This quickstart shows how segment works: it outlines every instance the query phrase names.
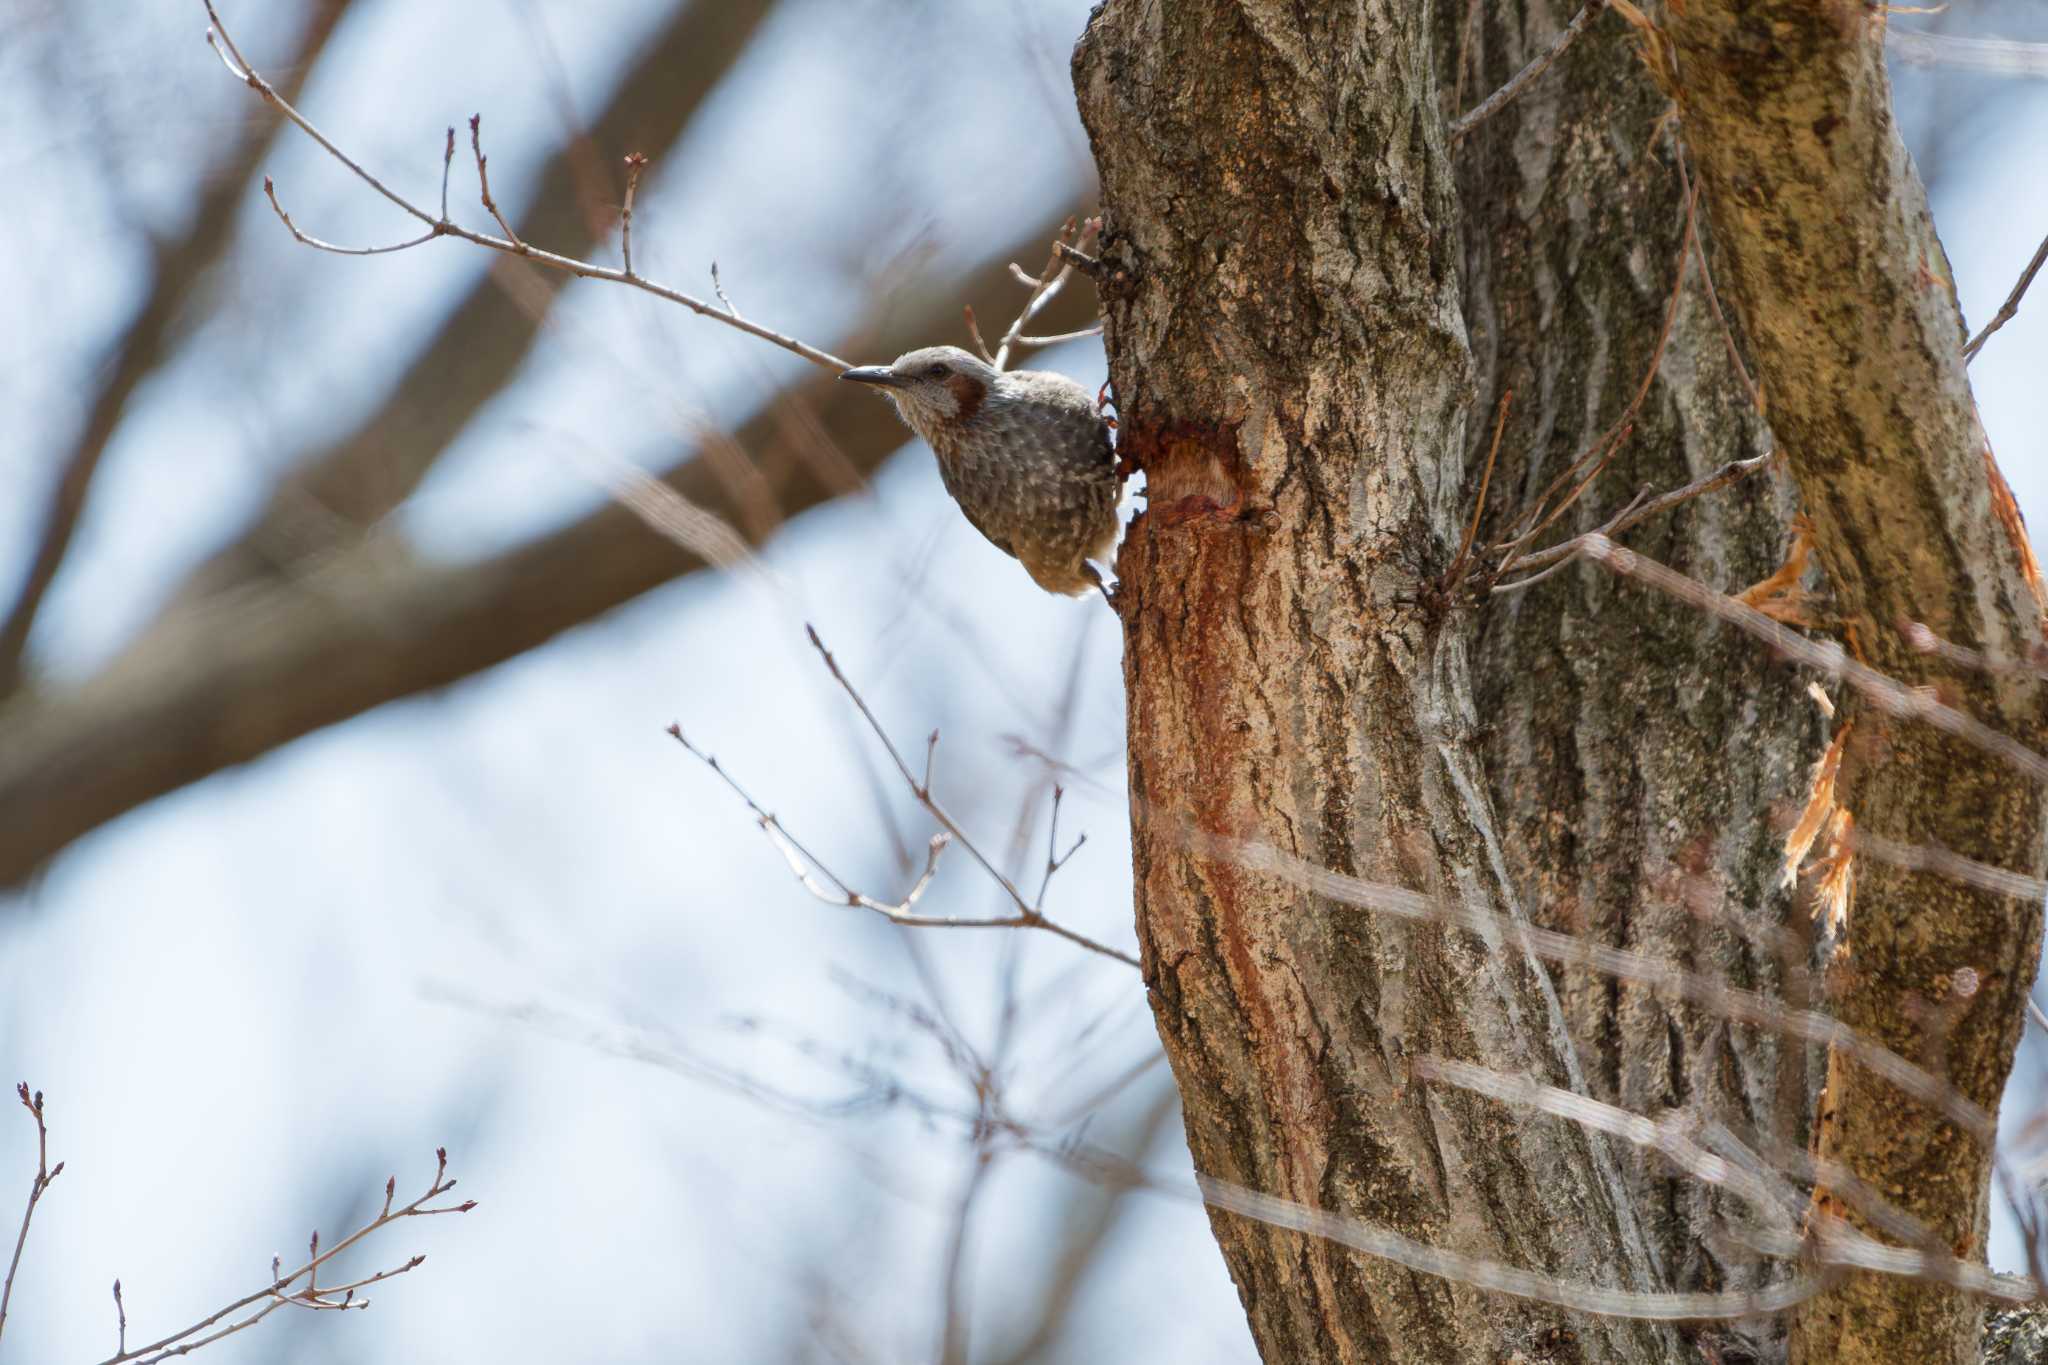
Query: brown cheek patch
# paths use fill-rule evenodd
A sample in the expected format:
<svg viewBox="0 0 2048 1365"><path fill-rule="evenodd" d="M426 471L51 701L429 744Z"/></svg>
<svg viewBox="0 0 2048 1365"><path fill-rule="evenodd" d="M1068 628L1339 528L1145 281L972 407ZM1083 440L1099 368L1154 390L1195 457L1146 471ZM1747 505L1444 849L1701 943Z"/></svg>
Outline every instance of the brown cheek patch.
<svg viewBox="0 0 2048 1365"><path fill-rule="evenodd" d="M965 421L973 417L985 398L985 386L973 377L955 373L943 381L956 400L957 410L955 421Z"/></svg>

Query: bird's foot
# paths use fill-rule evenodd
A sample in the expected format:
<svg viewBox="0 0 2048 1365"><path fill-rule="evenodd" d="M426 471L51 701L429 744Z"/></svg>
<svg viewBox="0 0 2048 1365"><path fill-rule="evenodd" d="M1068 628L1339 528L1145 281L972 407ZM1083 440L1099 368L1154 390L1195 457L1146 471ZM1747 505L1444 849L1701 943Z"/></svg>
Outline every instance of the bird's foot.
<svg viewBox="0 0 2048 1365"><path fill-rule="evenodd" d="M1105 581L1099 569L1091 562L1084 560L1082 564L1082 570L1085 576L1089 578L1111 610L1120 616L1121 584L1111 585Z"/></svg>

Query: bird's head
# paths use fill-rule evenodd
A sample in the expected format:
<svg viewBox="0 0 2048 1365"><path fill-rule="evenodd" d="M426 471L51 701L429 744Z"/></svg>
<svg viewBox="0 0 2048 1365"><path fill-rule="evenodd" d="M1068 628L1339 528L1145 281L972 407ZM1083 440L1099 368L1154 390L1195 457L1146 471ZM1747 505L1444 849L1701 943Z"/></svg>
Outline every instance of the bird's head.
<svg viewBox="0 0 2048 1365"><path fill-rule="evenodd" d="M995 368L961 348L938 346L909 351L887 366L860 367L843 372L841 379L876 386L888 393L907 422L921 431L927 426L963 422L972 417L1001 376Z"/></svg>

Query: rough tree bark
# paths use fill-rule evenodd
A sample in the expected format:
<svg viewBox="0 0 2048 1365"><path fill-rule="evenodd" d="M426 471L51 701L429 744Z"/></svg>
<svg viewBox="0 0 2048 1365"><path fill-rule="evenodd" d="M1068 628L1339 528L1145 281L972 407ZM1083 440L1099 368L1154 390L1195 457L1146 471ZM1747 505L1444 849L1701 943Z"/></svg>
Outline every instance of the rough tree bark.
<svg viewBox="0 0 2048 1365"><path fill-rule="evenodd" d="M1690 0L1670 13L1671 81L1729 268L1728 287L1753 337L1776 429L1831 584L1839 634L1879 668L1912 684L1936 685L1964 710L2036 750L2048 735L2041 687L2012 673L1951 674L1909 648L1901 625L1916 620L1964 647L2016 660L2041 641L2044 606L2037 571L1994 464L1965 376L1962 320L1923 191L1894 125L1883 57L1884 11L1846 0ZM2040 950L2042 908L1929 875L1871 866L1862 870L1844 952L1831 965L1832 1004L1847 1022L1903 1052L1937 1052L1945 1072L1966 1097L1994 1111L2010 1067ZM1860 830L2038 876L2045 868L2040 784L1937 731L1852 707L1849 716L1875 741L1851 752L1840 787ZM1867 1072L1831 1058L1815 1145L1925 1221L1958 1256L1984 1254L1990 1152ZM1859 1276L1796 1313L1793 1360L1970 1360L1982 1306L1948 1290Z"/></svg>
<svg viewBox="0 0 2048 1365"><path fill-rule="evenodd" d="M1786 554L1794 512L1813 514L1825 580L1816 621L1913 681L1933 680L1895 631L1907 614L1966 644L2014 655L2040 634L2017 543L1994 512L1939 248L1890 121L1879 37L1855 0L1692 0L1669 20L1678 54L1610 19L1451 160L1443 94L1467 57L1469 105L1546 44L1572 12L1541 0L1437 10L1413 0L1327 6L1110 0L1076 50L1076 89L1103 179L1106 337L1126 448L1147 473L1149 501L1122 554L1138 929L1158 1025L1184 1096L1190 1145L1202 1171L1466 1252L1605 1283L1679 1289L1751 1288L1788 1273L1733 1246L1716 1201L1695 1182L1410 1080L1405 1059L1434 1050L1584 1088L1642 1112L1694 1105L1782 1143L1807 1144L1823 1070L1829 1086L1817 1143L1937 1226L1959 1254L1982 1255L1987 1154L1862 1074L1604 978L1548 977L1442 932L1388 926L1192 851L1189 827L1264 840L1327 867L1499 907L1767 989L1797 991L1802 963L1773 946L1805 913L1776 883L1783 824L1831 730L1794 674L1708 621L1584 567L1514 597L1434 615L1428 586L1452 556L1490 432L1465 430L1473 398L1518 394L1485 523L1496 532L1623 413L1644 381L1680 270L1691 271L1627 444L1557 534L1594 527L1642 487L1669 488L1772 444L1733 357L1740 351L1766 394L1787 465L1639 531L1636 546L1730 591L1766 576ZM1697 1360L1716 1339L1595 1321L1474 1294L1222 1214L1213 1227L1268 1360L1497 1360L1568 1321L1578 1359ZM1995 1107L2039 945L2039 909L1864 866L1832 1003L1893 1048L1925 1056L1929 1017L1967 966L1982 985L1948 1023L1946 1062L1969 1098ZM2042 818L2033 786L1978 754L1870 717L1845 797L1863 828L2039 874ZM1797 1317L1789 1344L1801 1361L1961 1359L1975 1354L1977 1307L1931 1287L1855 1279ZM1966 707L2037 744L2037 692L1953 678ZM1699 177L1701 251L1686 264L1681 156ZM1786 1358L1784 1322L1740 1334L1754 1359ZM1725 328L1703 287L1702 266L1725 269Z"/></svg>
<svg viewBox="0 0 2048 1365"><path fill-rule="evenodd" d="M1616 1286L1649 1288L1659 1277L1615 1158L1569 1125L1525 1123L1491 1105L1411 1082L1410 1058L1437 1052L1581 1086L1563 1014L1543 972L1454 933L1382 923L1190 851L1186 826L1249 836L1339 870L1517 912L1479 756L1467 643L1424 600L1455 547L1471 364L1460 307L1455 193L1425 6L1403 3L1332 7L1121 0L1097 12L1075 56L1080 105L1102 176L1106 229L1099 283L1124 447L1145 468L1150 509L1132 527L1122 558L1138 929L1158 1025L1184 1098L1190 1143L1202 1171L1466 1252ZM1213 1225L1268 1360L1487 1361L1549 1339L1563 1314L1487 1296L1220 1213ZM1583 1360L1664 1360L1681 1348L1673 1332L1636 1322L1575 1320Z"/></svg>
<svg viewBox="0 0 2048 1365"><path fill-rule="evenodd" d="M1829 732L1795 671L1767 666L1753 642L1587 566L1487 603L1472 618L1483 752L1512 874L1533 919L1773 993L1799 990L1801 961L1786 962L1773 939L1805 918L1777 879L1784 808L1797 806ZM1683 262L1685 201L1668 101L1647 77L1629 28L1612 18L1595 25L1548 73L1462 143L1456 155L1463 220L1465 310L1479 372L1479 412L1491 413L1503 390L1515 393L1480 533L1497 541L1554 477L1619 421L1644 382ZM1805 1147L1819 1065L1808 1049L1598 974L1572 970L1557 981L1594 1095L1643 1114L1690 1106L1795 1147ZM1558 538L1600 526L1644 487L1664 491L1771 447L1694 259L1630 439L1553 535ZM1797 498L1775 467L1629 532L1630 545L1707 581L1732 588L1764 579L1785 557ZM1760 1288L1787 1272L1724 1236L1730 1201L1658 1160L1630 1153L1629 1172L1641 1222L1672 1289ZM1437 12L1439 69L1452 74L1465 50L1467 104L1504 83L1564 28L1576 6L1566 0L1484 5L1467 37L1463 5ZM1783 1319L1704 1327L1698 1335L1769 1358L1782 1351ZM1466 458L1468 496L1475 496L1491 432L1474 422ZM1701 223L1703 257L1718 265L1713 234Z"/></svg>

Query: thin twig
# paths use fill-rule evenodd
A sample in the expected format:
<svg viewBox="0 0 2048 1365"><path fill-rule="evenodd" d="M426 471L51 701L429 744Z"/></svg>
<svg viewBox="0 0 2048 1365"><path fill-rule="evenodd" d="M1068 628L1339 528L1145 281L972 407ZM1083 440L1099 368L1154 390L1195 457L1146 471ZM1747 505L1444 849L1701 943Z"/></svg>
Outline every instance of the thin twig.
<svg viewBox="0 0 2048 1365"><path fill-rule="evenodd" d="M1190 1192L1181 1183L1153 1176L1126 1159L1077 1143L1044 1144L1026 1139L1024 1149L1113 1188L1140 1189L1186 1203L1204 1203L1276 1226L1326 1239L1437 1278L1603 1316L1659 1320L1730 1319L1778 1313L1822 1292L1828 1282L1823 1277L1803 1273L1784 1283L1757 1290L1681 1293L1610 1289L1543 1274L1428 1245L1358 1219L1316 1210L1208 1175L1197 1175L1198 1189Z"/></svg>
<svg viewBox="0 0 2048 1365"><path fill-rule="evenodd" d="M1944 639L1922 622L1902 621L1900 628L1910 646L1918 652L1932 655L1952 664L1975 671L2023 676L2037 680L2048 679L2048 646L2038 643L2031 647L2028 658L2011 659L1995 654L1966 647Z"/></svg>
<svg viewBox="0 0 2048 1365"><path fill-rule="evenodd" d="M1054 299L1064 287L1075 268L1071 263L1062 266L1059 248L1078 225L1071 218L1063 228L1047 265L1032 285L1030 296L998 344L990 363L998 370L1006 369L1012 351L1019 343L1026 324ZM1099 221L1090 219L1079 225L1077 244L1083 246L1092 243ZM1013 262L1013 273L1021 279L1031 279Z"/></svg>
<svg viewBox="0 0 2048 1365"><path fill-rule="evenodd" d="M1557 574L1570 565L1579 555L1582 542L1576 538L1559 549L1566 551L1548 566L1519 579L1493 585L1488 591L1492 594L1507 594L1531 587ZM1610 529L1626 523L1648 497L1648 489L1639 489L1629 503L1600 530L1604 533L1612 533ZM1517 568L1527 567L1517 560Z"/></svg>
<svg viewBox="0 0 2048 1365"><path fill-rule="evenodd" d="M266 175L263 181L263 188L273 210L296 241L304 245L323 251L346 256L370 256L391 253L417 247L443 234L442 229L435 225L419 236L389 245L365 247L350 247L332 243L309 234L300 229L282 207L276 195L272 178Z"/></svg>
<svg viewBox="0 0 2048 1365"><path fill-rule="evenodd" d="M1045 917L969 838L954 819L926 790L921 789L905 760L860 693L847 678L813 626L806 625L807 636L832 676L853 702L922 806L1003 890L1018 912L1013 921L1019 925L1043 929L1084 948L1135 967L1142 966L1135 957L1067 928Z"/></svg>
<svg viewBox="0 0 2048 1365"><path fill-rule="evenodd" d="M1524 521L1526 528L1496 548L1507 552L1495 571L1496 577L1519 565L1519 549L1555 522L1592 484L1631 434L1633 423L1658 374L1671 337L1683 295L1683 288L1691 262L1691 247L1696 231L1696 190L1686 195L1683 234L1674 279L1653 353L1630 402L1607 432L1551 482L1534 502ZM1555 493L1589 463L1594 466L1554 507L1544 510Z"/></svg>
<svg viewBox="0 0 2048 1365"><path fill-rule="evenodd" d="M22 1106L30 1113L37 1128L38 1142L38 1164L3 1287L0 1287L0 1335L4 1332L13 1284L21 1259L33 1214L40 1199L49 1186L65 1168L61 1160L54 1169L49 1168L47 1154L47 1132L44 1116L44 1099L41 1091L30 1092L26 1082L17 1084L17 1095Z"/></svg>
<svg viewBox="0 0 2048 1365"><path fill-rule="evenodd" d="M969 1276L966 1254L975 1204L993 1165L992 1156L984 1141L978 1141L970 1155L971 1166L955 1204L944 1264L938 1358L942 1365L966 1365L967 1345Z"/></svg>
<svg viewBox="0 0 2048 1365"><path fill-rule="evenodd" d="M1849 845L1855 852L1906 870L1926 872L2007 897L2036 904L2048 897L2048 881L1996 867L1961 855L1939 845L1901 843L1859 829L1849 838Z"/></svg>
<svg viewBox="0 0 2048 1365"><path fill-rule="evenodd" d="M852 889L788 831L776 816L761 806L715 756L696 747L674 723L667 731L692 755L709 767L744 803L804 888L825 903L867 909L897 922L922 927L989 927L992 923L1008 925L1017 921L970 921L918 916L910 913L935 876L939 857L951 837L941 831L928 842L925 868L906 895L896 903L882 902ZM817 881L819 875L831 883L829 887Z"/></svg>
<svg viewBox="0 0 2048 1365"><path fill-rule="evenodd" d="M1018 338L1019 344L1034 347L1043 347L1075 340L1090 338L1102 335L1105 324L1098 322L1091 326L1066 333L1047 336L1022 336Z"/></svg>
<svg viewBox="0 0 2048 1365"><path fill-rule="evenodd" d="M1470 44L1481 6L1481 0L1469 0L1461 28L1457 59L1453 96L1450 107L1454 111L1462 107L1467 73L1470 65Z"/></svg>
<svg viewBox="0 0 2048 1365"><path fill-rule="evenodd" d="M1035 906L1020 905L1018 914L975 918L916 914L914 908L935 877L938 860L944 848L957 837L986 868L988 864L951 824L928 841L926 863L911 889L897 902L885 902L854 890L745 790L716 757L692 744L675 724L667 730L688 752L712 769L740 799L806 891L825 903L868 910L907 928L1041 928L1085 947L1137 966L1135 960L1048 920ZM926 792L911 779L912 788L927 811L935 809ZM1014 887L1005 882L1003 887L1015 901L1019 899Z"/></svg>
<svg viewBox="0 0 2048 1365"><path fill-rule="evenodd" d="M635 152L623 157L623 163L626 169L626 183L621 211L622 260L624 273L629 277L634 277L631 247L632 222L635 199L640 178L648 159L642 154ZM715 263L712 270L715 292L718 286Z"/></svg>
<svg viewBox="0 0 2048 1365"><path fill-rule="evenodd" d="M1602 1288L1433 1247L1361 1220L1316 1210L1202 1174L1198 1178L1205 1203L1275 1226L1322 1238L1432 1276L1605 1317L1657 1320L1715 1320L1758 1316L1784 1311L1818 1294L1826 1286L1821 1278L1805 1274L1763 1289L1714 1292L1655 1292Z"/></svg>
<svg viewBox="0 0 2048 1365"><path fill-rule="evenodd" d="M970 337L980 357L989 364L994 364L995 358L985 342L979 329L975 313L971 305L963 305L963 312ZM1011 270L1017 274L1022 275L1015 263L1011 263Z"/></svg>
<svg viewBox="0 0 2048 1365"><path fill-rule="evenodd" d="M481 202L498 224L517 254L525 254L527 249L525 244L517 235L496 204L490 190L487 174L487 159L480 146L480 113L471 115L469 123L474 157L479 178Z"/></svg>
<svg viewBox="0 0 2048 1365"><path fill-rule="evenodd" d="M1599 529L1600 533L1610 537L1618 535L1644 520L1699 496L1728 486L1763 468L1777 455L1774 450L1746 460L1732 461L1691 483L1631 507ZM1577 536L1570 541L1522 556L1516 562L1517 569L1532 570L1555 565L1579 554L1583 538ZM1532 579L1525 579L1515 583L1498 585L1493 591L1502 592L1526 585Z"/></svg>
<svg viewBox="0 0 2048 1365"><path fill-rule="evenodd" d="M1482 122L1506 106L1568 49L1607 5L1607 0L1587 0L1584 5L1551 44L1506 83L1472 110L1453 120L1449 132L1454 143L1462 139Z"/></svg>
<svg viewBox="0 0 2048 1365"><path fill-rule="evenodd" d="M439 221L444 222L449 220L448 196L452 165L456 144L455 128L451 125L447 128L444 155L444 166L441 184ZM269 189L269 179L266 175L266 189ZM275 207L274 192L271 197Z"/></svg>
<svg viewBox="0 0 2048 1365"><path fill-rule="evenodd" d="M452 237L582 278L628 285L790 351L819 366L839 373L851 366L845 359L717 307L689 294L620 269L602 267L526 244L513 237L501 238L460 226L444 214L438 217L401 196L344 153L245 61L222 24L211 0L203 0L212 25L206 38L230 73L252 89L353 174L408 215L433 230L424 241L436 236Z"/></svg>
<svg viewBox="0 0 2048 1365"><path fill-rule="evenodd" d="M2016 315L2021 301L2037 274L2048 259L2048 237L2045 237L2002 306L1994 317L1966 346L1963 353L1966 363L1973 360L1988 338Z"/></svg>
<svg viewBox="0 0 2048 1365"><path fill-rule="evenodd" d="M1682 1110L1672 1110L1657 1121L1573 1092L1542 1084L1531 1077L1508 1075L1469 1063L1426 1054L1416 1058L1412 1067L1419 1078L1456 1087L1506 1103L1535 1109L1657 1152L1702 1184L1729 1189L1753 1207L1773 1240L1766 1254L1795 1255L1802 1249L1796 1227L1771 1181L1707 1149L1692 1135L1699 1124Z"/></svg>
<svg viewBox="0 0 2048 1365"><path fill-rule="evenodd" d="M1051 879L1079 850L1087 841L1087 833L1083 830L1064 854L1058 853L1058 820L1065 789L1056 783L1053 788L1050 821L1047 840L1047 857L1039 890L1034 904L1042 908Z"/></svg>
<svg viewBox="0 0 2048 1365"><path fill-rule="evenodd" d="M323 1252L319 1250L316 1232L309 1261L288 1274L282 1273L278 1260L273 1257L271 1282L185 1328L134 1350L125 1349L125 1319L122 1348L100 1365L155 1365L256 1325L280 1307L334 1310L369 1307L369 1300L354 1297L356 1288L409 1272L424 1262L424 1255L414 1255L403 1264L359 1280L323 1289L313 1288L316 1269L385 1226L406 1218L468 1212L476 1207L476 1200L435 1208L427 1204L452 1190L458 1182L446 1176L446 1148L437 1150L437 1172L427 1191L410 1203L395 1210L389 1207L396 1177L387 1183L387 1201L379 1215ZM204 1336L197 1335L259 1302L265 1306ZM294 1291L290 1287L304 1277L308 1287Z"/></svg>
<svg viewBox="0 0 2048 1365"><path fill-rule="evenodd" d="M1497 408L1496 422L1474 507L1457 554L1443 578L1443 591L1447 593L1454 589L1461 578L1484 509L1486 497L1514 391L1504 390Z"/></svg>
<svg viewBox="0 0 2048 1365"><path fill-rule="evenodd" d="M715 260L710 263L710 271L714 294L733 317L741 316L727 294L723 285L718 264Z"/></svg>

